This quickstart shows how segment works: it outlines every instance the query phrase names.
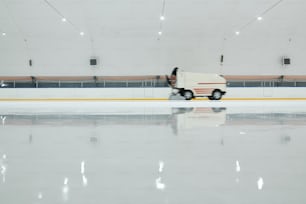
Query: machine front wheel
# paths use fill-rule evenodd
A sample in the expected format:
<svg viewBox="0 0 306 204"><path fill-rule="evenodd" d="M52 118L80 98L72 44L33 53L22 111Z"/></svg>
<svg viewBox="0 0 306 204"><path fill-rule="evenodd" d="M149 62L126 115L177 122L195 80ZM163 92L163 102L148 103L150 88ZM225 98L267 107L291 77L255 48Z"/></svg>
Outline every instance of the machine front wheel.
<svg viewBox="0 0 306 204"><path fill-rule="evenodd" d="M188 90L187 90L183 92L183 97L187 100L191 100L193 98L193 94L192 91Z"/></svg>

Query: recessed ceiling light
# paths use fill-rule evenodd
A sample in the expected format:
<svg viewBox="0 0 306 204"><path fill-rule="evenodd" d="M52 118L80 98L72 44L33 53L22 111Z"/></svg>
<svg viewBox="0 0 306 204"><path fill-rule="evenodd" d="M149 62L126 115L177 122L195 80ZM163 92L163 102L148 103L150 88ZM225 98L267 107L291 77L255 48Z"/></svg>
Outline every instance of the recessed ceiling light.
<svg viewBox="0 0 306 204"><path fill-rule="evenodd" d="M165 20L165 17L164 16L160 16L160 20L163 21Z"/></svg>
<svg viewBox="0 0 306 204"><path fill-rule="evenodd" d="M159 30L158 35L162 35L162 32L160 31Z"/></svg>
<svg viewBox="0 0 306 204"><path fill-rule="evenodd" d="M62 18L62 22L66 22L68 20L66 18Z"/></svg>
<svg viewBox="0 0 306 204"><path fill-rule="evenodd" d="M236 31L235 33L236 35L240 35L240 31Z"/></svg>
<svg viewBox="0 0 306 204"><path fill-rule="evenodd" d="M84 32L80 32L80 35L83 36L86 34Z"/></svg>
<svg viewBox="0 0 306 204"><path fill-rule="evenodd" d="M3 31L2 36L6 36L6 33L4 32Z"/></svg>
<svg viewBox="0 0 306 204"><path fill-rule="evenodd" d="M260 15L258 18L257 16L257 20L260 21L263 19Z"/></svg>

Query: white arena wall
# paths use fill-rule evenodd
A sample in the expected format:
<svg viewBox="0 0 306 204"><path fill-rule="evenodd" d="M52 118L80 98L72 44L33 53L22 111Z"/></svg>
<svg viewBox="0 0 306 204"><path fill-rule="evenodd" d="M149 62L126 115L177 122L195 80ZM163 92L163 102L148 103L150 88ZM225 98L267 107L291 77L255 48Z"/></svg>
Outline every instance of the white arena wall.
<svg viewBox="0 0 306 204"><path fill-rule="evenodd" d="M11 88L0 89L0 101L13 100L106 100L110 99L119 100L147 99L158 100L162 100L169 99L171 92L171 88ZM269 88L258 87L254 88L228 88L227 93L222 99L264 99L306 99L306 87L300 88L285 87Z"/></svg>

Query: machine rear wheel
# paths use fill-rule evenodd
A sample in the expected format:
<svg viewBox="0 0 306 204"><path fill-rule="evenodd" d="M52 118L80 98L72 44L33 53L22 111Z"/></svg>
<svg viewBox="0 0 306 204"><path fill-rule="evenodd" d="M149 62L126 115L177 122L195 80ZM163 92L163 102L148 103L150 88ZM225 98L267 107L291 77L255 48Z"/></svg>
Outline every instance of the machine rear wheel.
<svg viewBox="0 0 306 204"><path fill-rule="evenodd" d="M213 95L209 97L209 99L214 100L220 100L222 97L222 92L219 90L214 90L212 94Z"/></svg>

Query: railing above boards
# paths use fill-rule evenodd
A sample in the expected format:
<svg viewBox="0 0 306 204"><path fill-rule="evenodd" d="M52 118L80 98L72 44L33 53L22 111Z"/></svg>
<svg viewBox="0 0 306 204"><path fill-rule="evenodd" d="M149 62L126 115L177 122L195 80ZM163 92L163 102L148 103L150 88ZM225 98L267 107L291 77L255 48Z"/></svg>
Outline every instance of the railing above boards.
<svg viewBox="0 0 306 204"><path fill-rule="evenodd" d="M256 75L244 76L238 76L240 75L235 76L231 75L232 76L224 76L227 80L227 86L230 87L306 87L306 75L282 75L278 76L274 75L260 75L254 76Z"/></svg>
<svg viewBox="0 0 306 204"><path fill-rule="evenodd" d="M153 76L16 76L0 76L0 88L129 88L164 87L168 87L167 81L165 76L155 75ZM227 86L230 87L306 87L306 75L271 76L240 76L227 75L223 76L227 79Z"/></svg>
<svg viewBox="0 0 306 204"><path fill-rule="evenodd" d="M52 76L40 77L42 76L34 77L35 76L27 77L0 77L1 82L0 84L0 88L120 88L155 87L167 87L166 76Z"/></svg>

